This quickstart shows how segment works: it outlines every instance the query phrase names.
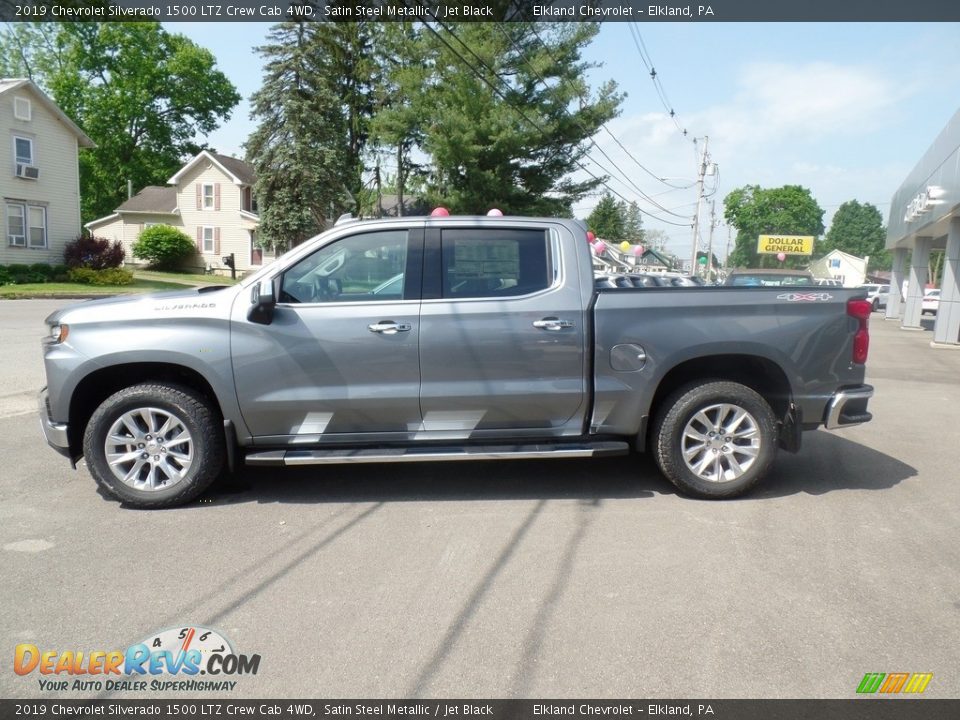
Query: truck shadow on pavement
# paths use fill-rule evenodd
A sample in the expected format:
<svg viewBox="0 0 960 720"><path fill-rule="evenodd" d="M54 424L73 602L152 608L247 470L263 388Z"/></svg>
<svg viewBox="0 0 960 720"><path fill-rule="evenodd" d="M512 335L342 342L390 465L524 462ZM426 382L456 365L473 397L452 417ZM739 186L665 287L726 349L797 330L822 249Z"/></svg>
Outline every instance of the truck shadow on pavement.
<svg viewBox="0 0 960 720"><path fill-rule="evenodd" d="M678 494L674 487L661 475L649 454L597 459L490 461L338 465L290 468L239 468L237 473L214 484L194 506L207 504L264 503L326 503L551 499L636 499ZM886 490L917 474L917 469L886 454L829 432L805 433L803 450L795 455L780 451L768 477L753 491L744 496L745 501L807 493L813 495L842 490Z"/></svg>

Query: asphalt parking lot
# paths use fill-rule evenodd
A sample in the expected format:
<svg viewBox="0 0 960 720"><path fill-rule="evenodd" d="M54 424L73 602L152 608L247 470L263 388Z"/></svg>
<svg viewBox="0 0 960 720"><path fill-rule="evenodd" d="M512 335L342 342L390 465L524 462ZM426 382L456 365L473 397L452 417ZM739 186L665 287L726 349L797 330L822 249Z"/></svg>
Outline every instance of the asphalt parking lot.
<svg viewBox="0 0 960 720"><path fill-rule="evenodd" d="M83 466L74 471L42 441L32 402L42 377L38 338L56 301L0 301L0 323L6 366L0 399L0 563L0 697L43 698L36 674L14 675L10 661L19 642L59 650L120 650L165 628L193 626L220 630L240 653L261 655L258 674L239 677L232 697L411 697L850 698L866 672L933 672L926 697L960 698L956 642L960 634L960 416L960 351L931 349L931 332L906 332L874 315L868 381L876 386L872 423L840 432L808 433L800 455L779 454L772 477L748 498L725 502L694 501L677 495L648 458L330 467L321 469L246 471L186 508L153 512L131 511L101 497ZM48 692L46 697L97 697L104 692ZM175 697L211 697L187 692Z"/></svg>

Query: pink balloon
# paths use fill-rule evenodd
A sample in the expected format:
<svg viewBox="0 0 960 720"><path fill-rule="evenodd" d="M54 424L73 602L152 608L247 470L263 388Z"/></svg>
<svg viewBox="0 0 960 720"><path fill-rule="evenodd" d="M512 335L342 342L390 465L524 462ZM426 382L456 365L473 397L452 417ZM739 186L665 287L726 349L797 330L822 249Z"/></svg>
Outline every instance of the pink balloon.
<svg viewBox="0 0 960 720"><path fill-rule="evenodd" d="M781 252L777 254L777 257L778 261L783 262L786 258L786 254L782 252Z"/></svg>
<svg viewBox="0 0 960 720"><path fill-rule="evenodd" d="M595 240L596 238L595 234L591 231L587 231L587 238L588 242L592 244Z"/></svg>
<svg viewBox="0 0 960 720"><path fill-rule="evenodd" d="M644 252L644 248L639 245L634 247L633 252L634 256L638 257L642 256Z"/></svg>
<svg viewBox="0 0 960 720"><path fill-rule="evenodd" d="M446 208L442 207L437 207L431 212L430 217L448 217L450 214Z"/></svg>
<svg viewBox="0 0 960 720"><path fill-rule="evenodd" d="M593 245L596 250L599 253L603 252L606 248L606 244L601 240L597 240Z"/></svg>
<svg viewBox="0 0 960 720"><path fill-rule="evenodd" d="M488 211L487 216L496 217L503 217L503 212L498 209L495 208Z"/></svg>

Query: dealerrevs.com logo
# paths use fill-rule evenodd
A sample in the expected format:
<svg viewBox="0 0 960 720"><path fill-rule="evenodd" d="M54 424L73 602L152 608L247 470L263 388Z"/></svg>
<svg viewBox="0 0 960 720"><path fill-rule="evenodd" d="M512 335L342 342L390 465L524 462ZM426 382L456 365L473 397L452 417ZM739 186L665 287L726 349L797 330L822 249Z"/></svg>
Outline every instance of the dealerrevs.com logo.
<svg viewBox="0 0 960 720"><path fill-rule="evenodd" d="M125 650L71 650L41 649L36 645L26 643L15 646L13 669L21 677L35 674L41 691L103 691L114 692L137 691L232 691L238 683L233 677L257 674L261 658L259 654L248 655L236 653L231 643L218 631L196 626L167 629L131 645Z"/></svg>

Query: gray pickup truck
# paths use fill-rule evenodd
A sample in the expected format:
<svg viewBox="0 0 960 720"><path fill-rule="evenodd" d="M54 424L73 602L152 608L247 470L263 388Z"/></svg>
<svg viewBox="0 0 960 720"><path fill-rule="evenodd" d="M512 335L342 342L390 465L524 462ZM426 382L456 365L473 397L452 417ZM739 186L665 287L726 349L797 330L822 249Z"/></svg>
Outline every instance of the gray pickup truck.
<svg viewBox="0 0 960 720"><path fill-rule="evenodd" d="M48 443L75 463L83 455L93 476L108 494L134 507L164 507L186 502L201 493L221 472L243 462L249 465L315 465L337 463L584 457L652 450L663 474L689 496L724 499L745 492L768 472L778 447L797 452L803 430L851 426L871 420L866 406L874 390L864 383L870 308L863 291L796 287L597 288L584 226L573 220L496 217L418 218L346 222L295 249L237 285L85 302L52 313L43 349L48 385L40 393L41 424Z"/></svg>

